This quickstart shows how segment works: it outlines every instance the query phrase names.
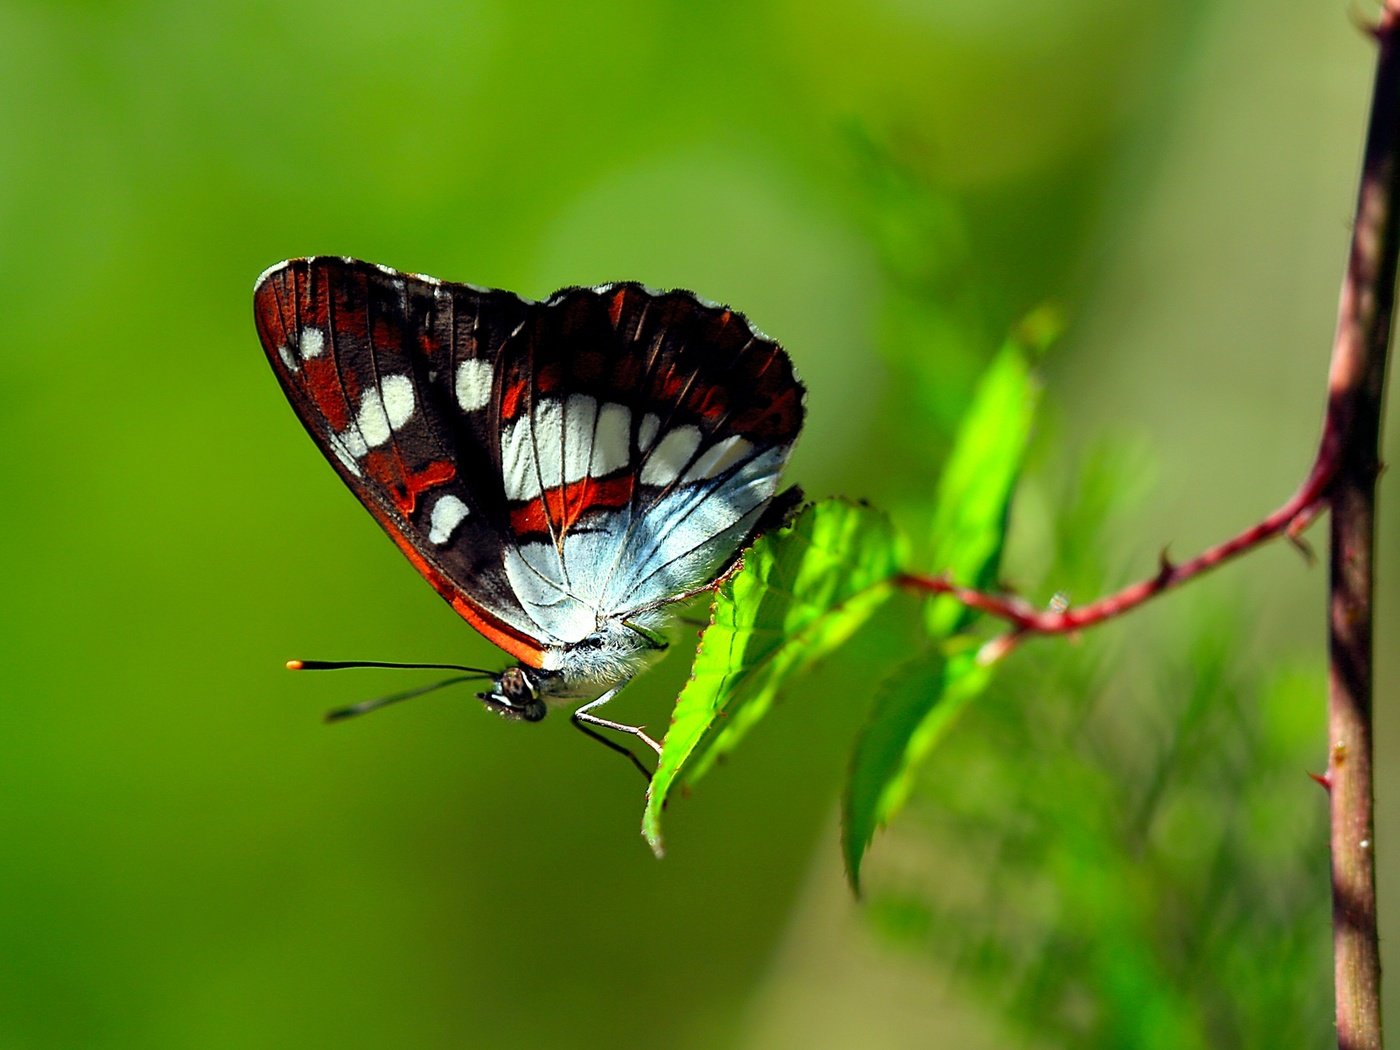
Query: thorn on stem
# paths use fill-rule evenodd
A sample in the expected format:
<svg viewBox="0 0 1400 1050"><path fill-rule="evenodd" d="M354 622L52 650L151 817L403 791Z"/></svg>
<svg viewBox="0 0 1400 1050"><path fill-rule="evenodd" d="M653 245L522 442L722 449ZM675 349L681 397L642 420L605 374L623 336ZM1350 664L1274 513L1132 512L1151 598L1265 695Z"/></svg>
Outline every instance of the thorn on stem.
<svg viewBox="0 0 1400 1050"><path fill-rule="evenodd" d="M1158 583L1164 583L1171 578L1176 571L1177 566L1171 559L1169 555L1169 547L1164 545L1159 554Z"/></svg>
<svg viewBox="0 0 1400 1050"><path fill-rule="evenodd" d="M1311 505L1301 509L1286 526L1285 535L1291 540L1299 539L1315 518L1318 511Z"/></svg>
<svg viewBox="0 0 1400 1050"><path fill-rule="evenodd" d="M1329 774L1320 774L1308 772L1308 776L1314 781L1330 793L1331 787L1331 780Z"/></svg>
<svg viewBox="0 0 1400 1050"><path fill-rule="evenodd" d="M1376 41L1380 40L1382 27L1381 22L1366 15L1357 4L1353 3L1348 8L1348 16L1357 30Z"/></svg>
<svg viewBox="0 0 1400 1050"><path fill-rule="evenodd" d="M1301 556L1307 565L1311 567L1316 564L1316 557L1313 547L1302 535L1294 534L1291 525L1286 534L1288 541Z"/></svg>

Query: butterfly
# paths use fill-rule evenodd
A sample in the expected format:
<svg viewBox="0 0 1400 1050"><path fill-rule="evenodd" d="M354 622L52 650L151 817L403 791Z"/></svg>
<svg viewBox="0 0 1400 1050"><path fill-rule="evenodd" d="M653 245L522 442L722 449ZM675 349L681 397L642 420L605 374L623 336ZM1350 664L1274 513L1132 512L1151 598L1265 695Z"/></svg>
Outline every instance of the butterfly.
<svg viewBox="0 0 1400 1050"><path fill-rule="evenodd" d="M553 703L574 703L573 723L630 733L660 751L642 728L613 722L594 713L662 652L674 604L718 585L759 530L784 516L801 495L795 488L778 493L779 477L803 423L805 391L785 351L736 312L683 291L657 292L635 282L566 288L541 301L345 258L317 257L282 262L260 275L253 292L256 328L274 372L306 430L340 476L421 575L472 627L516 660L478 694L488 709L512 719L538 722Z"/></svg>

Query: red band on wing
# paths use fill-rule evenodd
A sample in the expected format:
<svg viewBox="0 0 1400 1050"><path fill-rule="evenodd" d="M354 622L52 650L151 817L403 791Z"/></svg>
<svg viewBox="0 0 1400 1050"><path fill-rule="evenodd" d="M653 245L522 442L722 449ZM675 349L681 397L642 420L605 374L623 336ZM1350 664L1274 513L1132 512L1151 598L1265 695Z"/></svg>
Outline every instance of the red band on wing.
<svg viewBox="0 0 1400 1050"><path fill-rule="evenodd" d="M502 397L500 412L501 419L507 421L515 419L519 411L520 403L526 388L526 383L523 379L507 387Z"/></svg>
<svg viewBox="0 0 1400 1050"><path fill-rule="evenodd" d="M589 477L547 491L537 498L511 511L511 525L517 535L549 532L551 524L555 531L561 533L570 529L581 516L593 510L613 510L624 506L631 500L636 482L636 475L628 472L603 481Z"/></svg>
<svg viewBox="0 0 1400 1050"><path fill-rule="evenodd" d="M519 634L507 626L496 621L464 594L459 593L451 599L451 606L469 623L488 640L524 664L536 668L542 667L545 653L532 639Z"/></svg>
<svg viewBox="0 0 1400 1050"><path fill-rule="evenodd" d="M456 476L456 466L447 460L431 462L417 473L403 463L396 450L370 452L365 458L365 470L387 490L400 512L406 517L410 517L416 509L418 496L436 486L451 480Z"/></svg>

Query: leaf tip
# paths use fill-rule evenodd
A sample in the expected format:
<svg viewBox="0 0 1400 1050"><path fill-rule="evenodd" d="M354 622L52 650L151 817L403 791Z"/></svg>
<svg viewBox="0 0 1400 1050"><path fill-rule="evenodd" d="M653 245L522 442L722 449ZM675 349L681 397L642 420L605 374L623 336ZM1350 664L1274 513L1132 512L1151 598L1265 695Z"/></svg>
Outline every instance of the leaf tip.
<svg viewBox="0 0 1400 1050"><path fill-rule="evenodd" d="M860 878L860 873L858 864L854 869L848 864L846 871L847 883L853 898L858 902L863 899L863 889Z"/></svg>
<svg viewBox="0 0 1400 1050"><path fill-rule="evenodd" d="M641 832L654 856L658 860L664 859L665 849L660 827L660 815L653 807L652 800L649 793L643 815Z"/></svg>
<svg viewBox="0 0 1400 1050"><path fill-rule="evenodd" d="M859 835L843 820L844 870L847 884L854 899L860 901L863 897L862 864L865 853L870 844L869 840L862 841Z"/></svg>

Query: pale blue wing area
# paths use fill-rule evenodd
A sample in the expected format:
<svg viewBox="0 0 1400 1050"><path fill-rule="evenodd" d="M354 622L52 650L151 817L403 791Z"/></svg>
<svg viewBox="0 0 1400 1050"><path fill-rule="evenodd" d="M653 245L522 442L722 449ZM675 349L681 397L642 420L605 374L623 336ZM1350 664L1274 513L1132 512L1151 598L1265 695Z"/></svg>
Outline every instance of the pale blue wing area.
<svg viewBox="0 0 1400 1050"><path fill-rule="evenodd" d="M782 447L755 453L717 477L680 485L649 506L638 518L621 546L602 593L603 606L621 612L646 607L705 586L731 561L775 493L789 449Z"/></svg>
<svg viewBox="0 0 1400 1050"><path fill-rule="evenodd" d="M574 644L598 629L601 618L596 596L570 585L563 570L564 560L552 542L534 542L507 549L504 564L508 579L527 616L534 621L542 638L557 645ZM565 549L571 563L593 561L595 552L582 550L588 540L591 547L603 536L573 533L565 539Z"/></svg>
<svg viewBox="0 0 1400 1050"><path fill-rule="evenodd" d="M681 474L679 482L634 507L594 517L586 528L576 528L564 536L561 545L548 542L528 543L507 551L505 565L508 578L527 615L537 624L542 637L571 645L594 632L605 620L623 618L706 586L730 563L774 495L789 448L756 449L746 443L740 450L733 442L690 451L689 467L670 468L671 477ZM664 439L655 448L667 452ZM718 468L716 476L703 476Z"/></svg>

